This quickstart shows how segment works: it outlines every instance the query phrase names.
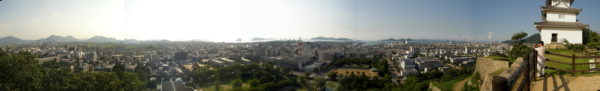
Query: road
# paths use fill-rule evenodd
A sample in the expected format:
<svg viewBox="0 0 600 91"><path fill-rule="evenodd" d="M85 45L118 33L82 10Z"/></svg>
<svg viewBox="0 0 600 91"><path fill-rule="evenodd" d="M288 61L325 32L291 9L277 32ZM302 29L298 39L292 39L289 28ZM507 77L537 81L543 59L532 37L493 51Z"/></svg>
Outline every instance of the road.
<svg viewBox="0 0 600 91"><path fill-rule="evenodd" d="M398 80L399 76L398 78L399 73L397 72L400 72L396 69L398 68L396 62L393 62L395 61L390 58L392 57L385 57L387 58L388 66L388 70L390 71L392 78L391 80L393 80L391 81L397 84L399 84Z"/></svg>

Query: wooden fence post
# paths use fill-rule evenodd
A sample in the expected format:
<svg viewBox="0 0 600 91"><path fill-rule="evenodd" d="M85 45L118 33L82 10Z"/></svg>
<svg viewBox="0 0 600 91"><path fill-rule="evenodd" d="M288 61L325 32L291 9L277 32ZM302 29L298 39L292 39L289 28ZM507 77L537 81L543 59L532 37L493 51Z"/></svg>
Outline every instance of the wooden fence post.
<svg viewBox="0 0 600 91"><path fill-rule="evenodd" d="M576 75L575 74L576 69L574 68L576 67L575 60L576 57L575 54L572 54L572 58L571 56L572 60L572 65L571 63L572 67L572 71L570 72L572 72L572 76Z"/></svg>
<svg viewBox="0 0 600 91"><path fill-rule="evenodd" d="M530 83L532 82L530 72L531 72L530 61L532 61L531 58L532 55L535 51L528 53L524 55L523 60L524 65L525 63L525 67L524 69L526 70L521 70L525 72L520 73L524 75L524 79L522 79L526 81L523 83L525 87L522 89L529 89L531 85Z"/></svg>
<svg viewBox="0 0 600 91"><path fill-rule="evenodd" d="M537 68L538 63L537 62L537 55L538 57L537 51L533 50L533 54L532 52L530 56L532 56L528 59L530 59L529 64L530 72L531 70L530 75L531 81L534 81L536 78L536 73L538 69ZM543 60L542 62L544 62Z"/></svg>
<svg viewBox="0 0 600 91"><path fill-rule="evenodd" d="M507 78L499 76L492 76L492 91L507 91L511 88L508 87L508 83Z"/></svg>

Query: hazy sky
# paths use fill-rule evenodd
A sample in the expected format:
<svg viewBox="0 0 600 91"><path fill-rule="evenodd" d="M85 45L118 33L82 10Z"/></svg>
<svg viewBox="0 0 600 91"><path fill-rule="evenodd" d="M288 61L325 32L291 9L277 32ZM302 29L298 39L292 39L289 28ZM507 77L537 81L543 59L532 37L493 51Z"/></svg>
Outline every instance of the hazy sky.
<svg viewBox="0 0 600 91"><path fill-rule="evenodd" d="M439 39L468 40L487 40L487 34L492 31L494 40L506 40L514 33L522 31L530 33L537 33L533 25L533 21L540 21L540 6L544 4L545 0L2 0L0 4L0 37L13 36L25 39L38 39L47 37L51 35L73 36L82 39L86 39L96 35L126 39L154 40L152 39L187 40L232 41L241 38L248 42L251 38L258 37L280 39L297 39L301 37L305 40L316 36L335 37L342 37L363 40L377 40L391 38ZM578 17L581 22L588 24L594 30L600 29L600 0L577 0L574 4L574 8L582 8L583 12Z"/></svg>

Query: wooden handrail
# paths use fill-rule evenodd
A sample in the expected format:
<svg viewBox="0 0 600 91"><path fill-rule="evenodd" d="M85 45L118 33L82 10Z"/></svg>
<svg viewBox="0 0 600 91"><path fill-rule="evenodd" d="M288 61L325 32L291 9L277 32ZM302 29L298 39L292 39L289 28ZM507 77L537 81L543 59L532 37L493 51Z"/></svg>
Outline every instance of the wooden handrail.
<svg viewBox="0 0 600 91"><path fill-rule="evenodd" d="M562 54L554 53L546 52L546 54L557 56L566 57L567 58L571 58L571 56Z"/></svg>
<svg viewBox="0 0 600 91"><path fill-rule="evenodd" d="M557 63L568 65L573 65L571 63L563 62L552 59L546 59L546 61Z"/></svg>
<svg viewBox="0 0 600 91"><path fill-rule="evenodd" d="M561 71L566 72L570 72L573 70L567 69L558 68L554 67L546 66L544 67L548 68Z"/></svg>
<svg viewBox="0 0 600 91"><path fill-rule="evenodd" d="M565 69L553 67L546 66L545 68L552 69L565 72L572 72L572 70L570 69ZM575 70L575 72L587 72L592 70L590 69L586 69L588 70Z"/></svg>
<svg viewBox="0 0 600 91"><path fill-rule="evenodd" d="M577 63L575 62L577 58L600 58L600 56L576 56L575 54L569 55L560 54L556 53L544 52L549 55L558 56L562 57L569 58L571 59L571 63L566 62L562 61L560 61L552 59L547 59L544 61L548 61L561 64L567 65L571 66L571 69L565 69L553 67L546 66L546 68L554 69L557 70L565 72L571 72L572 75L575 75L575 72L585 72L592 71L592 69L580 70L576 70L576 66L579 65L599 64L600 64L600 62L596 62L588 63L590 62L584 63Z"/></svg>
<svg viewBox="0 0 600 91"><path fill-rule="evenodd" d="M578 58L600 58L600 56L575 56Z"/></svg>
<svg viewBox="0 0 600 91"><path fill-rule="evenodd" d="M573 65L583 65L596 64L600 64L600 62L595 62L593 63L576 63Z"/></svg>
<svg viewBox="0 0 600 91"><path fill-rule="evenodd" d="M573 56L562 54L556 53L546 52L546 54L557 56L565 57L570 58ZM600 56L574 56L577 58L600 58Z"/></svg>
<svg viewBox="0 0 600 91"><path fill-rule="evenodd" d="M563 54L551 53L547 52L547 54L551 55L564 57L569 58L574 58L572 57L577 58L600 58L600 56L568 56ZM561 61L550 59L546 59L546 61L547 61L563 64L570 65L574 64L572 65L583 65L596 64L600 64L600 62L586 63L573 63L575 64L571 63L561 62Z"/></svg>
<svg viewBox="0 0 600 91"><path fill-rule="evenodd" d="M552 59L546 59L546 61L557 63L568 65L583 65L596 64L600 64L600 62L586 63L575 63L575 64L564 62L559 61Z"/></svg>

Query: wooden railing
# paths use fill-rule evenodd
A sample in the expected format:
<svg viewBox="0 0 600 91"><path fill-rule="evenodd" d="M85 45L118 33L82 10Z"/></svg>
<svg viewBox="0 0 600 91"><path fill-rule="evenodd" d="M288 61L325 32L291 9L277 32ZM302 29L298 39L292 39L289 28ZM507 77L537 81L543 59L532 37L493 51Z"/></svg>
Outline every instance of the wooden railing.
<svg viewBox="0 0 600 91"><path fill-rule="evenodd" d="M555 67L546 66L546 68L554 69L560 71L565 72L569 72L573 75L575 75L576 72L588 72L593 70L594 69L581 70L577 70L576 67L578 65L583 65L596 64L600 64L600 62L595 62L595 59L593 63L588 62L584 63L576 63L576 59L585 58L600 58L600 56L576 56L575 54L569 55L567 55L555 53L546 52L546 54L556 56L568 58L572 59L569 61L571 61L570 63L568 62L561 61L554 59L548 59L546 56L546 61L557 63L565 65L567 65L571 66L571 69L567 69Z"/></svg>
<svg viewBox="0 0 600 91"><path fill-rule="evenodd" d="M513 67L513 64L516 69L512 72L509 73L508 77L500 76L493 76L492 87L492 91L530 91L531 85L531 84L534 80L535 76L535 70L537 59L537 54L534 49L533 52L523 55L522 60L520 63L518 58L514 65L513 63L509 69Z"/></svg>
<svg viewBox="0 0 600 91"><path fill-rule="evenodd" d="M511 89L509 90L514 91L528 91L530 90L531 82L533 81L532 77L533 79L535 76L535 67L533 64L535 63L537 55L535 52L530 52L530 53L523 55L523 60L521 64L519 66L517 71L513 74L515 76L509 76L509 78L508 83ZM514 80L509 80L512 79Z"/></svg>
<svg viewBox="0 0 600 91"><path fill-rule="evenodd" d="M523 55L523 59L521 63L517 64L518 66L516 72L510 74L510 76L506 77L494 76L493 83L493 91L508 91L510 88L510 91L529 91L531 87L531 83L533 82L536 77L536 73L537 61L538 53L534 50L527 54ZM596 62L588 63L590 62L582 63L576 63L576 59L587 58L600 58L600 56L584 56L568 55L553 53L546 52L546 54L561 57L570 58L570 62L564 62L567 60L561 60L561 61L554 59L546 59L546 61L557 63L564 65L569 65L572 69L567 69L555 67L546 66L547 68L554 69L564 72L571 72L574 76L576 72L582 72L591 71L591 69L583 70L577 70L575 66L579 65L600 64L600 62Z"/></svg>

